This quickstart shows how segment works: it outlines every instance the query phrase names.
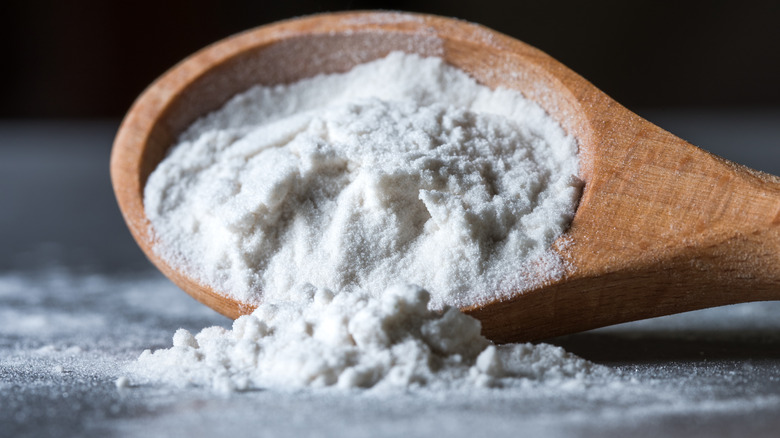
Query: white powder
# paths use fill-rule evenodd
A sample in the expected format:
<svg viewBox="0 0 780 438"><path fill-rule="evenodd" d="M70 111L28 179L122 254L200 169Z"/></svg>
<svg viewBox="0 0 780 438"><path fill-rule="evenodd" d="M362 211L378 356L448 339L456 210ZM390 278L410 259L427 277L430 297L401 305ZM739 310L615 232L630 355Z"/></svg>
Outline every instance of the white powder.
<svg viewBox="0 0 780 438"><path fill-rule="evenodd" d="M155 250L172 265L230 297L259 306L253 314L237 319L232 331L211 327L194 336L185 331L176 332L173 349L144 353L133 370L137 375L228 390L253 388L319 386L394 388L414 386L445 387L502 386L579 377L589 374L592 365L549 345L494 346L480 334L480 322L448 306L472 305L562 274L560 260L548 248L571 221L580 191L576 143L543 110L514 91L488 89L439 59L394 53L386 58L359 66L344 74L319 76L286 86L256 87L233 98L225 107L195 122L150 177L145 190L145 208L157 241Z"/></svg>
<svg viewBox="0 0 780 438"><path fill-rule="evenodd" d="M480 322L449 306L442 314L428 310L429 293L417 286L396 286L388 288L378 299L365 294L337 294L311 286L291 291L289 300L272 304L262 303L252 315L242 316L234 322L232 331L215 326L205 329L195 336L182 328L173 336L173 348L153 352L146 350L130 370L139 377L182 385L203 385L225 392L258 388L284 389L311 386L335 386L343 388L372 387L377 391L423 386L434 389L460 389L474 387L521 387L541 381L547 383L580 384L592 373L603 374L605 369L565 352L562 348L549 345L516 344L496 346L480 335Z"/></svg>
<svg viewBox="0 0 780 438"><path fill-rule="evenodd" d="M284 295L299 282L346 292L363 291L379 292L394 283L418 283L431 292L433 307L470 305L498 297L502 291L521 290L535 282L562 274L546 250L570 223L580 191L576 143L537 105L511 90L491 90L439 59L394 53L387 58L361 65L344 74L319 76L287 86L257 87L233 98L225 107L195 122L149 178L145 191L145 209L158 241L155 250L172 265L229 296L250 304ZM546 260L545 271L533 267L536 260Z"/></svg>

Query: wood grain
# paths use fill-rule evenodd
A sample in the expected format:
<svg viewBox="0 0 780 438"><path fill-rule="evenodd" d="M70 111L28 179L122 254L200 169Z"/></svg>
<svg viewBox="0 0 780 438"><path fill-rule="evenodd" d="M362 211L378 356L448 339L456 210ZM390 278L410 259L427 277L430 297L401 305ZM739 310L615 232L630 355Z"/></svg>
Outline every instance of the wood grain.
<svg viewBox="0 0 780 438"><path fill-rule="evenodd" d="M555 248L570 264L564 277L522 292L514 291L509 299L463 309L482 321L484 334L499 342L536 340L616 323L732 303L780 298L780 179L731 163L697 148L633 114L572 71L539 50L481 26L447 18L412 14L364 12L320 15L260 27L216 43L181 62L152 84L131 107L116 137L111 160L112 181L119 204L131 232L150 260L167 276L197 300L232 318L251 311L252 307L227 298L174 270L152 252L152 235L143 208L143 188L147 178L181 131L197 118L220 107L229 97L256 84L288 83L320 73L340 72L396 50L441 57L488 86L514 88L539 104L579 141L584 193L570 229Z"/></svg>

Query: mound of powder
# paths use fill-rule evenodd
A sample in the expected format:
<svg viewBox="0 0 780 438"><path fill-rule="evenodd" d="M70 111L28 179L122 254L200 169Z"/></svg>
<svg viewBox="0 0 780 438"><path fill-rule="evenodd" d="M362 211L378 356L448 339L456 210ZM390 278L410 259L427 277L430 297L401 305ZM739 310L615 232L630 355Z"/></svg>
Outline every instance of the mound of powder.
<svg viewBox="0 0 780 438"><path fill-rule="evenodd" d="M394 53L385 58L358 66L344 74L322 75L288 85L256 87L231 99L223 108L195 122L147 180L144 203L157 243L154 250L171 265L232 298L247 303L283 300L290 290L305 282L345 293L369 291L379 295L389 284L418 283L431 292L431 307L471 305L500 296L500 291L521 290L562 273L562 263L547 249L570 223L580 192L576 141L537 105L508 89L491 90L440 59Z"/></svg>
<svg viewBox="0 0 780 438"><path fill-rule="evenodd" d="M284 302L261 304L252 315L242 316L235 321L232 330L216 327L207 328L194 336L182 328L173 336L173 348L153 352L145 351L130 370L136 379L166 382L181 386L200 385L226 392L254 389L286 389L304 387L372 388L376 391L422 387L433 389L462 389L478 387L523 387L539 383L585 384L588 377L605 373L605 369L550 345L515 344L496 346L480 335L480 322L448 306L441 314L428 309L429 293L416 286L393 286L384 291L378 299L364 293L338 294L309 285L292 290Z"/></svg>
<svg viewBox="0 0 780 438"><path fill-rule="evenodd" d="M142 354L131 370L136 378L207 386L227 391L255 388L295 388L313 386L392 388L463 388L525 385L529 382L580 381L596 367L552 345L494 345L480 334L481 323L450 306L472 305L562 274L562 261L548 248L570 223L580 192L576 143L540 107L511 90L491 90L440 59L394 53L383 59L358 66L346 73L319 76L288 85L252 88L192 125L150 177L145 189L145 207L156 241L155 251L173 266L234 299L259 306L252 314L236 319L232 330L208 327L195 336L182 329L175 334L172 348Z"/></svg>

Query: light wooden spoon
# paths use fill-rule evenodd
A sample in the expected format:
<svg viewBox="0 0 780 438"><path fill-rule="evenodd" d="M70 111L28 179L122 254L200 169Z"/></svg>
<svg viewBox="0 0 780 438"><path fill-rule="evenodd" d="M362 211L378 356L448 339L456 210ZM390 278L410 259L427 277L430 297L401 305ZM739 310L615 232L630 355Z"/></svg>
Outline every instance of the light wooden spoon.
<svg viewBox="0 0 780 438"><path fill-rule="evenodd" d="M251 30L209 46L171 69L144 92L126 116L115 141L111 161L112 182L125 220L143 251L160 270L195 299L232 318L252 310L251 306L234 301L172 268L152 251L151 227L143 211L143 189L147 178L179 135L195 119L220 107L233 95L255 84L287 83L322 73L342 72L395 50L442 57L488 86L513 88L539 104L578 139L584 192L570 230L556 243L555 249L570 265L563 277L526 291L512 293L509 299L464 309L482 321L484 334L498 342L536 340L617 323L733 303L780 298L780 179L713 156L657 127L624 108L569 69L535 48L479 25L435 16L394 13L363 12L322 15L287 21Z"/></svg>

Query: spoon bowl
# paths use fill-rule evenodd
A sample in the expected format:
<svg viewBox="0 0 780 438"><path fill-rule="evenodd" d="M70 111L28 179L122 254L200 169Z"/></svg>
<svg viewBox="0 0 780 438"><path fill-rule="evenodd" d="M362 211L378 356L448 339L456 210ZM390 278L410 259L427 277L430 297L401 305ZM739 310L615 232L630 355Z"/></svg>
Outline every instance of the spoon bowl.
<svg viewBox="0 0 780 438"><path fill-rule="evenodd" d="M146 90L133 105L122 124L112 149L111 174L116 197L129 229L149 259L170 279L200 302L231 318L253 311L253 307L227 297L172 268L153 251L154 241L143 207L143 189L148 177L183 130L198 118L221 107L230 97L254 85L289 83L319 74L342 72L397 50L428 56L438 56L490 87L513 88L542 107L579 141L580 177L586 185L570 229L552 246L568 265L563 277L508 294L509 298L462 309L483 322L483 334L498 342L538 340L612 324L739 302L780 299L780 179L711 155L635 115L568 68L531 46L476 24L436 16L382 12L359 12L321 15L282 22L254 29L211 45L173 67Z"/></svg>

